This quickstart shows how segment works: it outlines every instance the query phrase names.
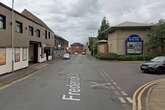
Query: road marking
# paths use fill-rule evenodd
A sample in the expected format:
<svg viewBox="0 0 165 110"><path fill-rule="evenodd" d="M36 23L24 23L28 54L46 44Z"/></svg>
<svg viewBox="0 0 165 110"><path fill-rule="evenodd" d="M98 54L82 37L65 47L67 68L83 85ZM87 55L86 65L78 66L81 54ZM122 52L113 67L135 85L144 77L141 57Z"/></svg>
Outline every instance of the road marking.
<svg viewBox="0 0 165 110"><path fill-rule="evenodd" d="M127 99L129 103L133 103L133 100L129 97L125 98Z"/></svg>
<svg viewBox="0 0 165 110"><path fill-rule="evenodd" d="M115 90L115 87L114 86L110 86L111 89L114 90Z"/></svg>
<svg viewBox="0 0 165 110"><path fill-rule="evenodd" d="M118 97L118 99L119 99L121 103L126 103L126 102L123 97Z"/></svg>
<svg viewBox="0 0 165 110"><path fill-rule="evenodd" d="M68 81L69 79L69 84L66 85L67 89L67 95L65 94L62 95L62 100L75 101L80 101L80 98L75 98L79 96L80 96L80 76L77 74L76 74L71 73L67 75ZM97 85L97 84L98 83L94 84Z"/></svg>
<svg viewBox="0 0 165 110"><path fill-rule="evenodd" d="M121 90L122 89L118 86L117 85L117 89Z"/></svg>
<svg viewBox="0 0 165 110"><path fill-rule="evenodd" d="M117 83L115 82L112 83L115 85L117 85Z"/></svg>
<svg viewBox="0 0 165 110"><path fill-rule="evenodd" d="M121 91L121 94L125 96L129 95L123 91Z"/></svg>
<svg viewBox="0 0 165 110"><path fill-rule="evenodd" d="M120 93L118 91L114 91L114 94L118 96L120 96Z"/></svg>
<svg viewBox="0 0 165 110"><path fill-rule="evenodd" d="M63 95L62 98L62 100L73 101L80 101L80 99L74 98L72 98L74 97L70 95L67 99L66 95Z"/></svg>

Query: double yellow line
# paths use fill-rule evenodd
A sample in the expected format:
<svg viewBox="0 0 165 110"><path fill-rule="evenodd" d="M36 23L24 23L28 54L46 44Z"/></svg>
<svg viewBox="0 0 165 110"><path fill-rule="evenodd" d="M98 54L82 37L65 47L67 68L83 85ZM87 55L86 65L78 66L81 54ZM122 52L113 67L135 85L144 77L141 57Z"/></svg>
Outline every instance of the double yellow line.
<svg viewBox="0 0 165 110"><path fill-rule="evenodd" d="M142 110L142 97L146 90L147 90L154 85L161 82L161 81L165 81L165 79L161 79L157 80L151 81L139 87L135 92L133 96L133 109L131 110Z"/></svg>

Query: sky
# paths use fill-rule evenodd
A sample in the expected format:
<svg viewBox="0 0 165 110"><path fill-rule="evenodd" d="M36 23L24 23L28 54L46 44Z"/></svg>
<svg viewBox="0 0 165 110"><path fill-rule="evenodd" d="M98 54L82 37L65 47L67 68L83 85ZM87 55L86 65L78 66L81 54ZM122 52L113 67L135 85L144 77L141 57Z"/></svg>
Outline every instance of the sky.
<svg viewBox="0 0 165 110"><path fill-rule="evenodd" d="M15 0L15 2L14 9L18 11L18 12L22 12L25 8L31 12L45 22L57 35L61 36L70 41L70 43L77 42L85 43L88 41L88 37L95 36L97 35L97 32L101 24L103 17L106 17L110 24L110 26L113 26L123 22L128 21L144 23L154 23L158 21L160 19L164 19L165 17L165 0ZM11 4L12 0L0 0L0 2L1 2L10 7L11 7Z"/></svg>

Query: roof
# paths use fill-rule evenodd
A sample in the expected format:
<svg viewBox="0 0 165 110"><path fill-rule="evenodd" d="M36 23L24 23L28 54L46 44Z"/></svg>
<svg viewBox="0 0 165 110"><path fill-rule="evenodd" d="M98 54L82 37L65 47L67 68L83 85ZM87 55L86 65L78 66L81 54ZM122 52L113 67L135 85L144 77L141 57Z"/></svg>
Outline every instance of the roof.
<svg viewBox="0 0 165 110"><path fill-rule="evenodd" d="M153 25L154 24L141 23L135 22L131 22L127 21L122 23L121 23L115 26L110 27L109 32L114 32L115 30L122 29L132 29L130 30L135 29L150 29Z"/></svg>
<svg viewBox="0 0 165 110"><path fill-rule="evenodd" d="M148 26L152 26L149 24L145 23L131 22L128 21L121 23L113 27L136 27L141 26L139 27Z"/></svg>
<svg viewBox="0 0 165 110"><path fill-rule="evenodd" d="M77 42L72 44L71 45L71 46L75 46L79 45L83 46L83 44Z"/></svg>
<svg viewBox="0 0 165 110"><path fill-rule="evenodd" d="M105 40L98 40L97 43L107 43L109 41Z"/></svg>
<svg viewBox="0 0 165 110"><path fill-rule="evenodd" d="M56 34L55 35L56 39L57 38L65 41L68 42L67 40L60 36Z"/></svg>

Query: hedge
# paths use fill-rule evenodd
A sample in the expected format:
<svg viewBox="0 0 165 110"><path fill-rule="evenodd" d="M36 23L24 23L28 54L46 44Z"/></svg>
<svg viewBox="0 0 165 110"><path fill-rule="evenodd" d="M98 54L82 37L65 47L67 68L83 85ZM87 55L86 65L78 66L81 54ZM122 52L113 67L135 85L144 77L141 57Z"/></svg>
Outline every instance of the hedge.
<svg viewBox="0 0 165 110"><path fill-rule="evenodd" d="M157 56L158 55L150 55L152 54L144 55L126 55L128 56L124 55L119 55L112 53L105 55L97 54L96 57L97 59L106 60L111 60L126 61L144 61L145 60L146 61L151 59Z"/></svg>

